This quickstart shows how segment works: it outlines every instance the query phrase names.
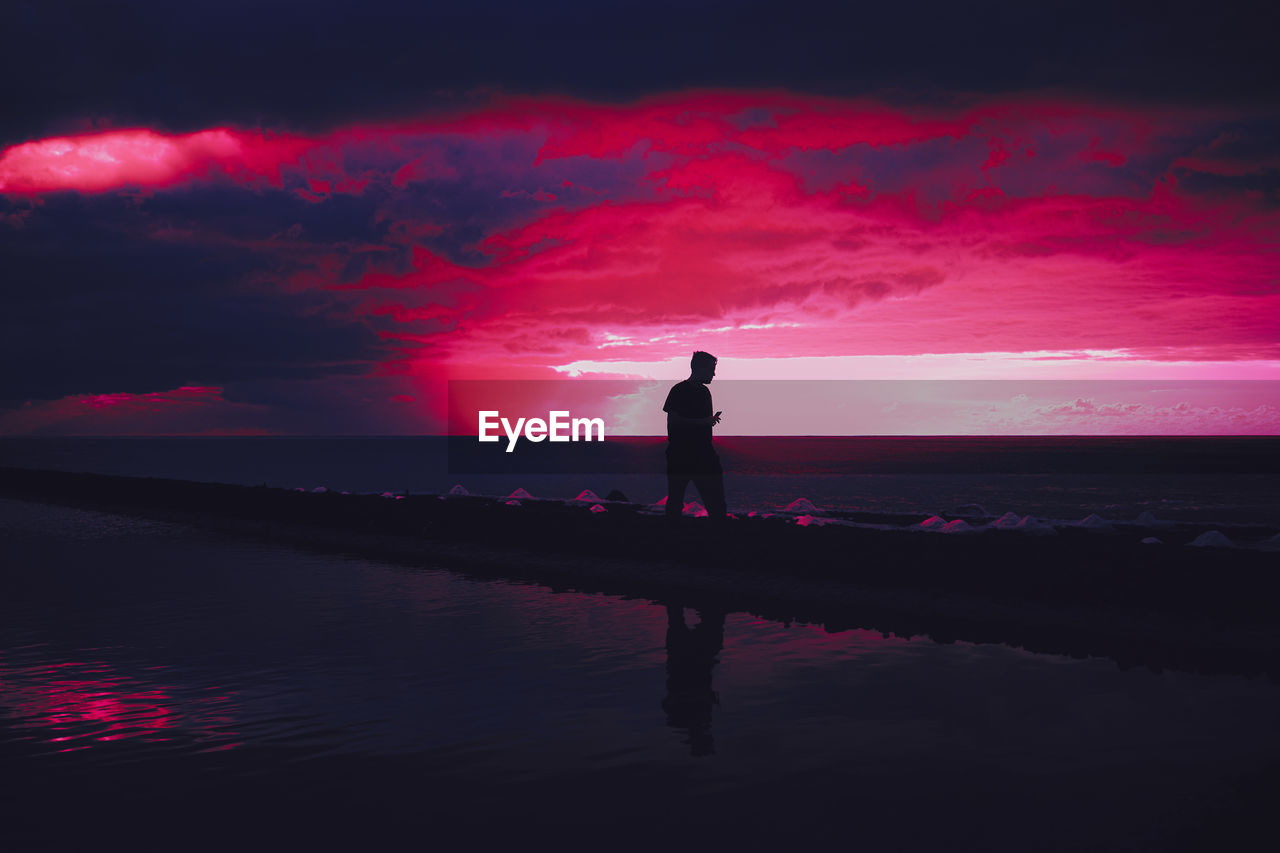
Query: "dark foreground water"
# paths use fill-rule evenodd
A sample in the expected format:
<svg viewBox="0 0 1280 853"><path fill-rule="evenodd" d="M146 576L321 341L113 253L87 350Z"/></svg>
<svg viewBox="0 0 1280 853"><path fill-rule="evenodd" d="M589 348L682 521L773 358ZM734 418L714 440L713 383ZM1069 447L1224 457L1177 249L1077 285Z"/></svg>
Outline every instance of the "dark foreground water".
<svg viewBox="0 0 1280 853"><path fill-rule="evenodd" d="M316 553L101 513L0 500L0 849L483 849L493 844L584 849L798 849L812 842L884 850L1102 850L1247 849L1268 823L1280 773L1280 687L1267 680L1120 669L1112 661L1035 655L1013 648L780 624L698 602L625 599L464 577L445 566L412 567Z"/></svg>

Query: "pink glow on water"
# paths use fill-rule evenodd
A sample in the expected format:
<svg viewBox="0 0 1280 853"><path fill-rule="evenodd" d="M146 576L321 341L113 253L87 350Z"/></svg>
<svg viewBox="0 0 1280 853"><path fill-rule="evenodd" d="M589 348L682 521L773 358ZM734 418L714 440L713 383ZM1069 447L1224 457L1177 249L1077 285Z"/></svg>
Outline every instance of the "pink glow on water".
<svg viewBox="0 0 1280 853"><path fill-rule="evenodd" d="M16 726L48 733L48 743L68 743L62 752L85 748L93 743L123 740L165 741L182 732L208 738L211 729L220 728L219 738L233 736L226 728L232 722L223 706L231 697L209 693L193 703L179 699L170 691L162 687L145 685L119 675L108 664L97 662L63 662L27 666L0 666L0 700Z"/></svg>

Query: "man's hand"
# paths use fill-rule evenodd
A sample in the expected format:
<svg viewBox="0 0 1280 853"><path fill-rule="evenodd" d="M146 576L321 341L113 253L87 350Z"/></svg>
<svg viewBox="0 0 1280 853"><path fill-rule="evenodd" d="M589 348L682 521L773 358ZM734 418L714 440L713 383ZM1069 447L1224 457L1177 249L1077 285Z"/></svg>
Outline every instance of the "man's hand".
<svg viewBox="0 0 1280 853"><path fill-rule="evenodd" d="M705 418L700 419L701 424L708 427L718 425L721 419L722 412L718 411L712 415Z"/></svg>

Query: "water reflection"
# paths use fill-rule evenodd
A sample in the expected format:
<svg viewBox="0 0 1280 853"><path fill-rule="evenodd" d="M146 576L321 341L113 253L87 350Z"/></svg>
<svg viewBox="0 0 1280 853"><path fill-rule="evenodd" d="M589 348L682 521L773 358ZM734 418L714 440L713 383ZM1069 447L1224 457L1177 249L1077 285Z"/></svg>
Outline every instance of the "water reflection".
<svg viewBox="0 0 1280 853"><path fill-rule="evenodd" d="M41 741L58 746L57 752L71 752L90 748L96 743L132 740L142 743L166 743L180 737L184 742L220 741L217 748L235 747L232 712L234 697L213 687L196 697L178 695L177 691L141 681L118 672L105 661L52 661L44 659L40 649L26 648L10 659L0 660L0 711L12 726Z"/></svg>
<svg viewBox="0 0 1280 853"><path fill-rule="evenodd" d="M47 729L50 742L61 743L80 737L90 737L100 741L109 741L135 736L144 737L173 728L177 714L172 710L173 700L161 690L140 688L131 689L111 677L106 667L100 664L68 662L41 667L45 680L25 684L8 668L0 664L0 700L16 718L20 726Z"/></svg>
<svg viewBox="0 0 1280 853"><path fill-rule="evenodd" d="M0 796L0 837L8 808L39 838L68 806L125 814L140 798L129 777L181 827L208 825L211 808L238 816L252 810L290 836L288 847L315 846L330 829L314 815L348 815L357 834L383 820L416 821L416 838L501 824L517 834L558 821L557 829L613 848L608 833L650 831L659 843L699 830L721 846L799 845L806 828L831 827L832 841L851 837L831 816L846 814L865 847L945 850L953 839L1038 838L1045 825L1062 834L1058 849L1099 849L1098 836L1146 850L1200 816L1170 804L1213 803L1227 787L1280 761L1280 688L1265 680L1119 670L1110 660L1040 655L997 644L952 643L764 619L718 598L669 591L632 599L469 578L441 567L396 565L192 532L103 527L94 514L46 508L22 510L0 506L0 780L22 780ZM495 806L525 817L494 822ZM68 843L5 849L77 849ZM295 819L273 818L281 802ZM983 849L1029 849L1023 842Z"/></svg>
<svg viewBox="0 0 1280 853"><path fill-rule="evenodd" d="M713 688L713 669L719 661L717 657L723 649L725 612L713 607L704 607L697 610L699 621L694 627L686 625L683 605L669 602L666 606L667 620L666 647L667 692L662 704L668 726L683 731L687 736L685 741L692 756L706 756L715 754L714 740L711 731L713 706L719 704L719 696Z"/></svg>

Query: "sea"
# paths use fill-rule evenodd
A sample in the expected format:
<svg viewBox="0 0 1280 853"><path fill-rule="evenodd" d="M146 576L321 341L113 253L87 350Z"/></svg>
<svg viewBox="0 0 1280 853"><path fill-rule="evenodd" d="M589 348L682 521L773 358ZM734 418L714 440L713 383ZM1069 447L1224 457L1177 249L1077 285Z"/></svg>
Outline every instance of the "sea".
<svg viewBox="0 0 1280 853"><path fill-rule="evenodd" d="M850 512L932 516L973 504L995 517L1007 513L1074 521L1091 514L1122 522L1147 512L1162 520L1280 525L1280 437L785 437L717 437L731 512L770 511L803 497L822 508ZM472 494L503 496L521 488L537 497L568 500L588 489L603 498L616 490L632 502L653 503L666 495L664 437L619 437L591 446L523 443L507 454L502 446L478 444L472 437L0 438L0 465L313 490L319 488L357 493L442 494L459 485Z"/></svg>
<svg viewBox="0 0 1280 853"><path fill-rule="evenodd" d="M835 631L818 624L768 619L715 599L592 593L468 573L444 560L415 564L375 560L92 510L0 499L0 850L299 850L488 849L518 845L573 850L795 849L820 844L888 850L1263 850L1280 783L1280 685L1272 677L1138 668L1106 658L1038 654L1015 645L893 633L876 624ZM962 502L1066 518L1089 510L1121 517L1144 509L1172 517L1274 517L1274 445L1222 441L1183 446L1182 460L1149 444L1147 468L1106 471L1073 470L1058 459L995 474L953 457L945 474L868 461L876 442L839 441L820 450L791 438L724 447L726 482L739 507L773 505L799 497L836 506L935 512ZM520 486L552 498L619 488L646 502L662 495L661 473L460 474L430 439L45 439L0 441L3 465L360 492L441 492L455 485L495 494ZM905 439L892 446L908 460L944 453L940 443Z"/></svg>

